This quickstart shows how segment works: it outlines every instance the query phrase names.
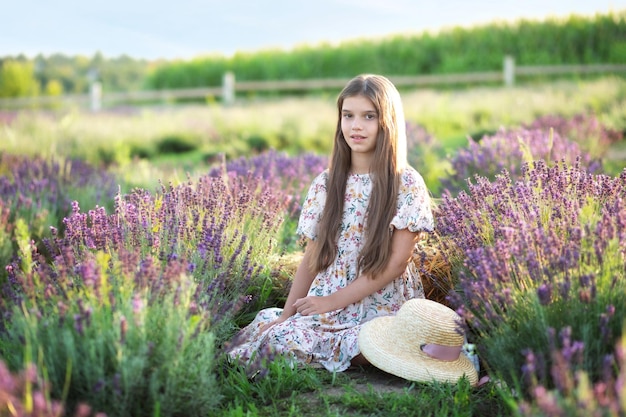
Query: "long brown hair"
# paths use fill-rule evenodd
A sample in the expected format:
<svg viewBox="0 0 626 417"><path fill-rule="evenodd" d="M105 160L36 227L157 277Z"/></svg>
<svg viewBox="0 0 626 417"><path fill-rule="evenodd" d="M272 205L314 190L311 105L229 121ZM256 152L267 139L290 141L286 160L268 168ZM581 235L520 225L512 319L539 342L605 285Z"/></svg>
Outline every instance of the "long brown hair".
<svg viewBox="0 0 626 417"><path fill-rule="evenodd" d="M337 251L338 232L341 225L346 182L351 168L351 151L343 135L341 127L341 118L343 102L347 98L361 95L370 99L377 111L379 119L379 129L374 156L370 169L373 186L368 207L365 241L359 257L360 272L370 274L373 278L380 274L387 265L391 252L391 237L390 224L396 212L397 197L400 185L400 175L406 163L406 130L401 98L395 86L386 78L380 75L364 74L353 78L344 88L338 96L337 103L338 116L333 148L329 166L326 201L318 227L318 237L313 243L311 262L311 269L317 273L327 268L334 261Z"/></svg>

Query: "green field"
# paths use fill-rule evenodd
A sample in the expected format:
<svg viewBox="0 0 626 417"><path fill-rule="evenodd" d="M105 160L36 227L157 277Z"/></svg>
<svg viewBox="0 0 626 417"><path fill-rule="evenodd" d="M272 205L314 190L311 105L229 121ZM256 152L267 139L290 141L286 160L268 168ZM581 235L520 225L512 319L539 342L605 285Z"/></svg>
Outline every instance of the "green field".
<svg viewBox="0 0 626 417"><path fill-rule="evenodd" d="M336 123L335 92L317 96L247 100L226 108L216 103L103 110L97 113L75 110L3 112L0 121L0 357L0 415L56 415L54 407L85 407L113 416L527 416L586 415L620 416L626 413L624 311L626 288L623 229L626 219L626 81L622 77L545 81L510 88L493 86L402 91L410 139L409 160L421 172L438 203L436 233L420 245L428 261L422 276L440 301L461 304L481 361L481 375L491 379L485 385L416 383L391 378L369 368L336 374L308 367L295 369L268 354L250 368L229 364L221 353L237 329L247 323L258 309L282 304L301 249L293 237L299 204L313 175L325 166Z"/></svg>

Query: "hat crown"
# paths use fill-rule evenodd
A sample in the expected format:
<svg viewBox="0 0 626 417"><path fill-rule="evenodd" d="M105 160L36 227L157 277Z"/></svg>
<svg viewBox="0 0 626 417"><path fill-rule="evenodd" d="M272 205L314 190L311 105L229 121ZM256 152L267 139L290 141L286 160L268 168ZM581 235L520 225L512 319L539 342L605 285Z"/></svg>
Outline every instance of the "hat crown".
<svg viewBox="0 0 626 417"><path fill-rule="evenodd" d="M462 346L464 343L464 338L461 327L462 319L456 312L444 305L431 300L423 299L412 299L404 303L396 315L397 320L393 321L393 326L397 328L392 332L397 334L398 337L409 339L411 343L408 345L415 349L419 349L422 344L437 344L447 346Z"/></svg>

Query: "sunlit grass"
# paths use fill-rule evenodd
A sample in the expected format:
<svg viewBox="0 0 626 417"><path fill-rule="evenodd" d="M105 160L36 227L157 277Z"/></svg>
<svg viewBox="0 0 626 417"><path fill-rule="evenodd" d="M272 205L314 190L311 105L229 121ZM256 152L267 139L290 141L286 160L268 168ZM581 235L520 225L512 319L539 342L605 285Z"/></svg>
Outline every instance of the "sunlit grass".
<svg viewBox="0 0 626 417"><path fill-rule="evenodd" d="M477 389L472 388L465 379L456 385L436 383L417 383L400 379L392 375L382 374L374 368L355 368L343 373L334 373L305 366L292 369L280 360L268 366L268 372L263 379L250 379L242 368L230 366L222 375L226 392L225 396L234 400L224 404L224 416L300 416L307 417L340 416L436 416L511 415L495 384L487 384ZM372 385L372 377L378 381L377 385Z"/></svg>
<svg viewBox="0 0 626 417"><path fill-rule="evenodd" d="M157 146L165 138L176 137L193 143L199 154L209 157L222 153L233 158L269 147L294 153L306 150L327 153L331 149L336 115L334 95L250 101L227 107L216 105L146 108L141 110L105 111L96 114L77 110L57 114L24 112L9 124L0 127L0 151L75 157L97 164L103 160L131 169L135 157L159 158ZM448 90L421 89L402 91L407 121L422 125L442 143L445 149L451 150L465 143L467 135L496 130L502 126L513 127L547 114L570 115L593 112L609 127L623 129L626 124L626 81L615 76L588 81L563 81L508 88L498 86Z"/></svg>
<svg viewBox="0 0 626 417"><path fill-rule="evenodd" d="M620 78L605 78L592 81L561 81L508 88L500 87L491 87L469 88L465 90L438 91L429 89L419 90L403 94L407 119L416 121L445 143L447 148L457 145L465 135L486 131L494 131L501 127L511 128L532 120L541 115L552 114L571 116L580 112L591 112L601 115L601 121L609 127L624 129L624 104L626 100L626 82Z"/></svg>

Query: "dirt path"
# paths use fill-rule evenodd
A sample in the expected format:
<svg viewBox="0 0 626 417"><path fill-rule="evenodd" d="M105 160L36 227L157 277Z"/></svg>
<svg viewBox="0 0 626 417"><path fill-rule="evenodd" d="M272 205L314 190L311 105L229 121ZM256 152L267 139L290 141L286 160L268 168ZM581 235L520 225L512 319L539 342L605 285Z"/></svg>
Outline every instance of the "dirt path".
<svg viewBox="0 0 626 417"><path fill-rule="evenodd" d="M380 394L391 393L403 393L413 382L392 375L373 367L353 367L341 373L348 377L349 381L344 380L335 386L329 386L324 388L324 395L334 397L338 397L348 392L368 393L372 391ZM311 402L319 401L320 392L303 393Z"/></svg>

